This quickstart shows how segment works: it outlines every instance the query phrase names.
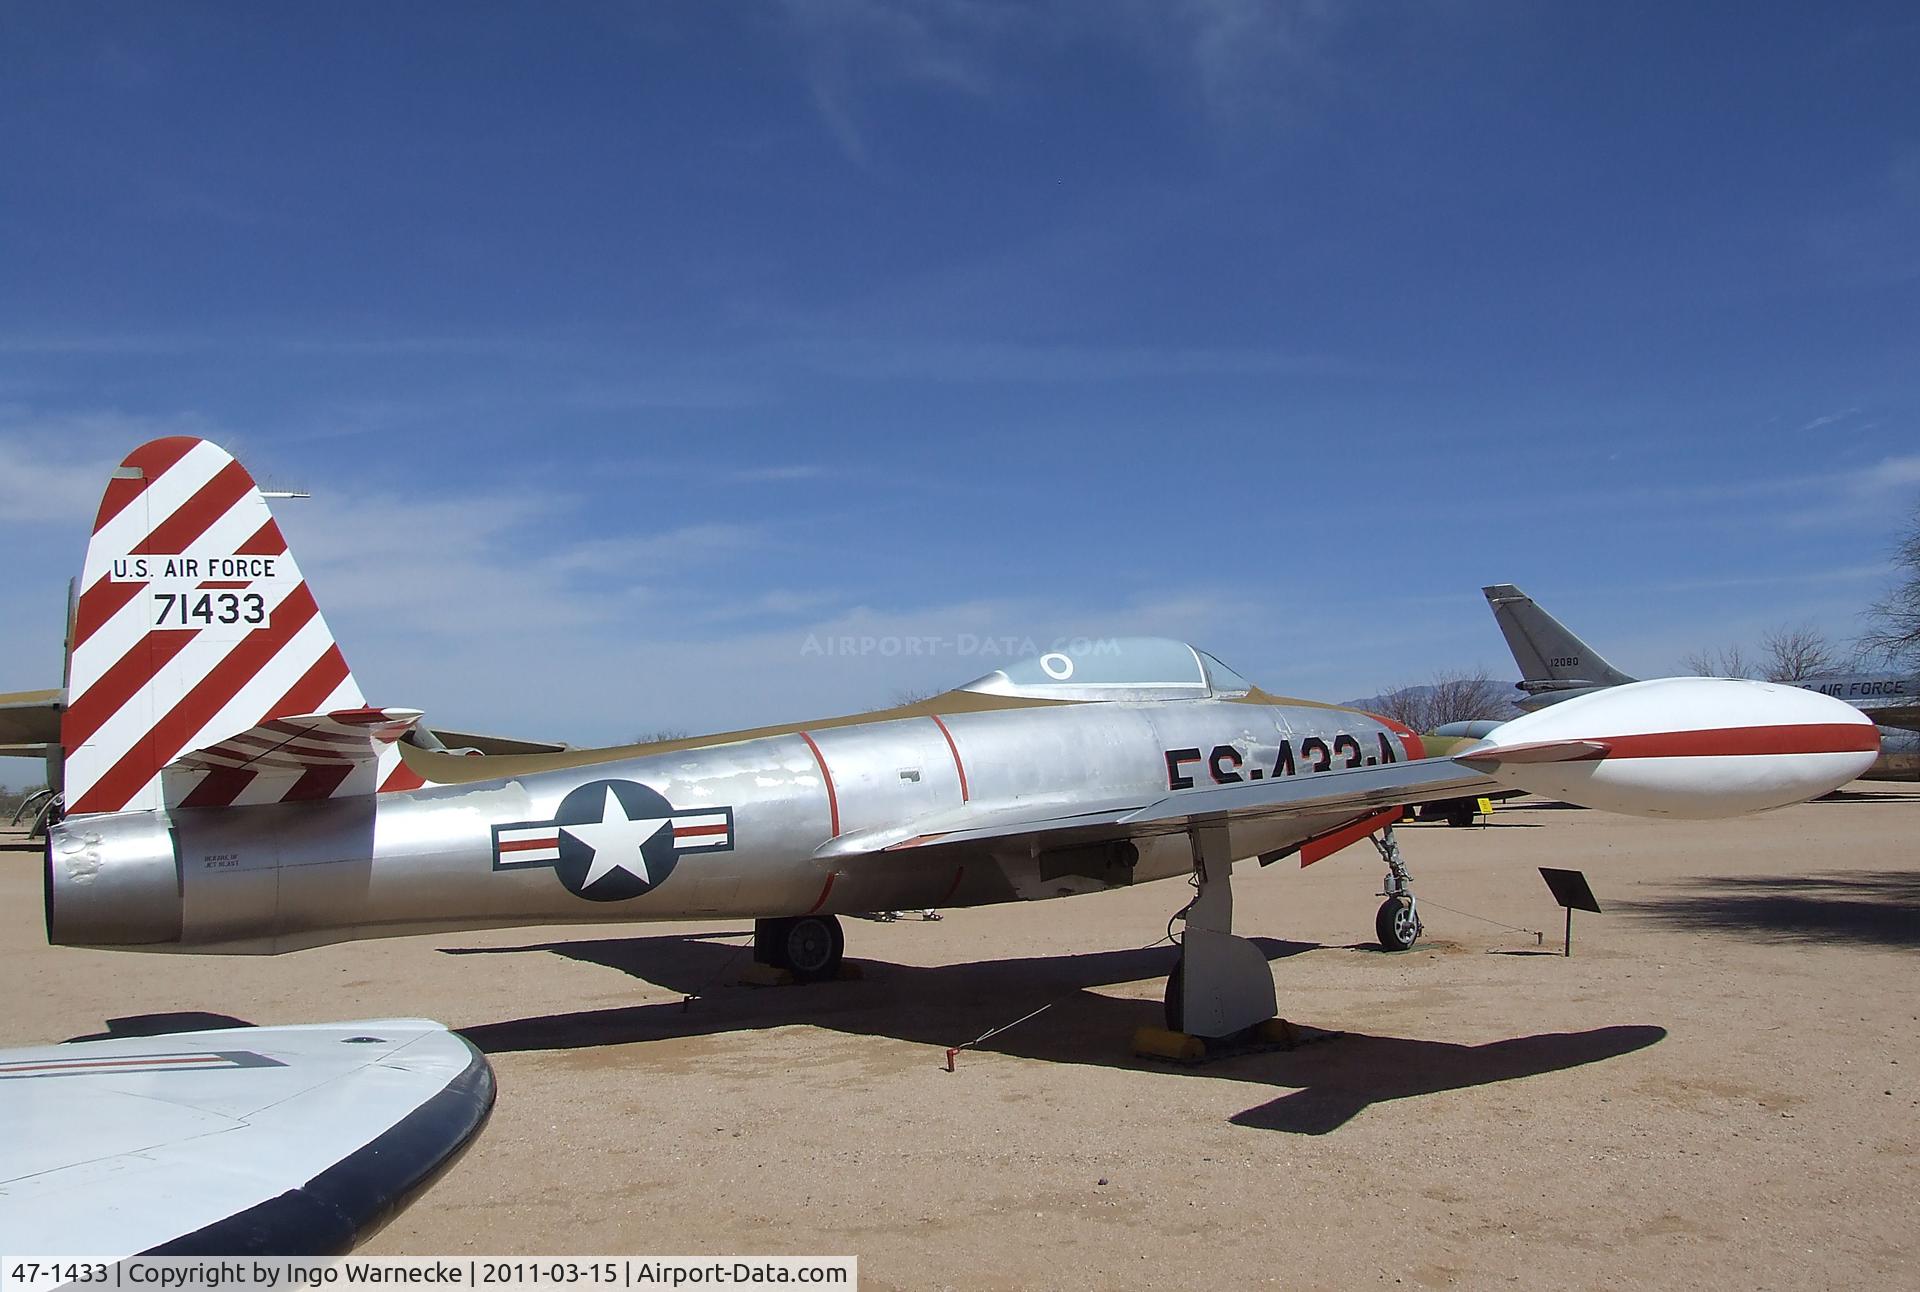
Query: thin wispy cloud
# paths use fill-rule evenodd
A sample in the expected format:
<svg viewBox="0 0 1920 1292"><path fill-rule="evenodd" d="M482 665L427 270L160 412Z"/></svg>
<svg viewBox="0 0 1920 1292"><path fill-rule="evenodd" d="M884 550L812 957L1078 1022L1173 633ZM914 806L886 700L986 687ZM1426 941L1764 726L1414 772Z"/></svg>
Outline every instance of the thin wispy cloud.
<svg viewBox="0 0 1920 1292"><path fill-rule="evenodd" d="M872 339L845 338L796 343L781 348L797 362L818 371L862 380L958 382L1078 383L1170 378L1270 376L1300 374L1362 377L1383 375L1379 367L1330 355L1249 349L1214 349L1193 347L1106 346Z"/></svg>
<svg viewBox="0 0 1920 1292"><path fill-rule="evenodd" d="M999 101L1021 96L1048 73L1048 61L1116 55L1129 65L1142 93L1186 93L1214 124L1261 126L1284 121L1336 80L1325 53L1329 38L1345 18L1344 6L1313 0L1090 0L1048 6L1005 0L789 0L783 9L804 53L808 91L821 121L847 159L863 166L873 162L872 131L886 112L873 101L902 90L958 95L992 112Z"/></svg>
<svg viewBox="0 0 1920 1292"><path fill-rule="evenodd" d="M837 473L822 464L796 463L744 468L730 472L730 478L741 483L778 483L816 481L829 478Z"/></svg>
<svg viewBox="0 0 1920 1292"><path fill-rule="evenodd" d="M782 8L803 52L808 89L820 118L848 160L862 164L870 162L866 97L873 93L901 88L937 90L985 100L993 91L992 45L1012 32L1033 30L1029 15L1016 6L984 0L788 0Z"/></svg>

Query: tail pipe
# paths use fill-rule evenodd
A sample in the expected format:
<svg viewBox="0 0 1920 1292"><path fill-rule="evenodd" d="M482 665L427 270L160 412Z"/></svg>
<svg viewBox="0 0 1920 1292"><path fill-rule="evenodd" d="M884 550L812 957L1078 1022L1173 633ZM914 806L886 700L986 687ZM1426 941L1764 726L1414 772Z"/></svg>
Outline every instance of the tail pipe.
<svg viewBox="0 0 1920 1292"><path fill-rule="evenodd" d="M108 947L145 946L179 942L182 932L182 881L177 842L164 814L156 811L73 817L49 828L45 856L45 915L49 943L56 945Z"/></svg>

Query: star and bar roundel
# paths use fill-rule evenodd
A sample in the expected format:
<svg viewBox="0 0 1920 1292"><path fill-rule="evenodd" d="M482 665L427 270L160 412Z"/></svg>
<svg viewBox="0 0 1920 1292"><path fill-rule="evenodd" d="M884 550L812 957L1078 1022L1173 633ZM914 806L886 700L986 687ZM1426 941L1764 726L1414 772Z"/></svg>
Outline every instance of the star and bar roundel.
<svg viewBox="0 0 1920 1292"><path fill-rule="evenodd" d="M494 870L552 867L563 886L574 895L593 901L619 901L641 896L665 882L681 858L689 854L728 851L733 847L733 808L677 809L655 789L629 780L599 780L581 785L564 796L551 821L498 824L492 828Z"/></svg>

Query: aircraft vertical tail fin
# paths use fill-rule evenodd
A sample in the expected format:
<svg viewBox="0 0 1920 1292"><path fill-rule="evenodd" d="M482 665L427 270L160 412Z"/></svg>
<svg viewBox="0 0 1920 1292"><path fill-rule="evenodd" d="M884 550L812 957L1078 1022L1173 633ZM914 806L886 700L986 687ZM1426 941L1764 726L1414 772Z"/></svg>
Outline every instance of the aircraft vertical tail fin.
<svg viewBox="0 0 1920 1292"><path fill-rule="evenodd" d="M1482 589L1522 674L1523 684L1528 690L1560 690L1581 687L1622 685L1636 680L1617 669L1514 585L1492 585Z"/></svg>
<svg viewBox="0 0 1920 1292"><path fill-rule="evenodd" d="M218 445L192 437L168 437L135 448L112 474L96 516L69 635L67 703L62 723L67 815L188 805L203 806L327 797L373 789L399 755L391 748L355 781L318 768L276 776L262 768L178 764L181 755L215 746L276 719L366 710L365 700L262 495L246 470Z"/></svg>

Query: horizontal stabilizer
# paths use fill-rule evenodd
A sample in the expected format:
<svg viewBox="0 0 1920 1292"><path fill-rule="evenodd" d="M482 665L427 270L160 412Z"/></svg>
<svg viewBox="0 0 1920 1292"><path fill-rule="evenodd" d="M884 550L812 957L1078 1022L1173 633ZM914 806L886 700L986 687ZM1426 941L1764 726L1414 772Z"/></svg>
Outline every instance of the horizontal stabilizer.
<svg viewBox="0 0 1920 1292"><path fill-rule="evenodd" d="M377 770L394 746L420 720L421 710L361 707L330 712L274 718L205 747L184 754L163 769L164 796L169 807L221 806L239 803L299 801L375 791Z"/></svg>

